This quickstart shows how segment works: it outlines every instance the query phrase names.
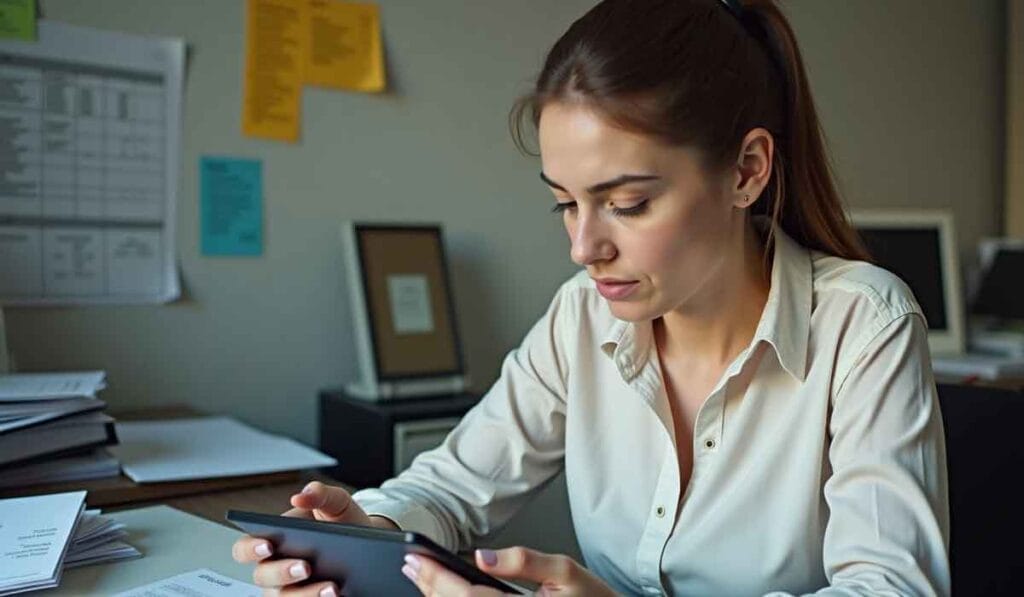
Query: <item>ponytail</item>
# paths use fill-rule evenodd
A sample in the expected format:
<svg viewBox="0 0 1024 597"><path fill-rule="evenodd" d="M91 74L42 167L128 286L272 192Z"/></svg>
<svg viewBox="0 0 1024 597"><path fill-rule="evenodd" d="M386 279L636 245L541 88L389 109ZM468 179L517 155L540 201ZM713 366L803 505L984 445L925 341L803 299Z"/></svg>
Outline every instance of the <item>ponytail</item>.
<svg viewBox="0 0 1024 597"><path fill-rule="evenodd" d="M850 225L835 183L835 175L827 150L824 135L810 89L809 82L794 32L783 14L773 0L746 0L742 18L763 37L763 42L782 78L784 90L782 148L774 157L771 196L771 219L803 246L846 258L869 261L870 257L854 228Z"/></svg>

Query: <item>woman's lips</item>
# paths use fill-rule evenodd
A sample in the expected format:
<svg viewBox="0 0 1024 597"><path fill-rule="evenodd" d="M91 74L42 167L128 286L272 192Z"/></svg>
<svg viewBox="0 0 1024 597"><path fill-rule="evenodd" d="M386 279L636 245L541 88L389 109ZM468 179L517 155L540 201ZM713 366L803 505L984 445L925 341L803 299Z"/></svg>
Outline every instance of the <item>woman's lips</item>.
<svg viewBox="0 0 1024 597"><path fill-rule="evenodd" d="M609 300L623 300L633 293L639 286L639 281L605 281L595 280L598 291L603 297Z"/></svg>

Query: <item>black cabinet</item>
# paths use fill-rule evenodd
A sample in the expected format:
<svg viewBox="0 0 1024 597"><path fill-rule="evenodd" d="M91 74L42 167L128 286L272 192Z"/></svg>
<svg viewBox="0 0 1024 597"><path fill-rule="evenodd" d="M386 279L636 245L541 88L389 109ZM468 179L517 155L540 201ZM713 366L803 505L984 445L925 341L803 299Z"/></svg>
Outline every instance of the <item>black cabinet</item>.
<svg viewBox="0 0 1024 597"><path fill-rule="evenodd" d="M328 471L328 475L357 488L374 487L406 468L417 454L439 445L464 414L481 399L477 394L463 393L423 398L371 402L352 397L341 390L323 390L319 396L319 449L338 460L338 466Z"/></svg>

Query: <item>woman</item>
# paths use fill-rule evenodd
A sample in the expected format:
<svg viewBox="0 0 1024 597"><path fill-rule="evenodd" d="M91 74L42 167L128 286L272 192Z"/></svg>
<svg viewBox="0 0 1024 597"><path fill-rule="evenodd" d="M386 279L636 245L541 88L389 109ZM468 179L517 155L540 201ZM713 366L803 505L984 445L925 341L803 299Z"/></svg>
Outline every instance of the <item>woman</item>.
<svg viewBox="0 0 1024 597"><path fill-rule="evenodd" d="M575 529L587 564L519 548L476 553L478 567L501 578L534 581L549 593L576 595L629 594L731 595L820 593L842 595L944 595L950 592L945 452L923 316L908 289L891 274L869 265L837 195L794 33L772 0L605 0L572 25L551 50L534 90L512 113L517 139L523 115L538 127L543 182L551 189L571 240L571 257L585 269L562 286L546 313L505 361L499 380L442 445L383 486L353 495L315 483L292 499L292 515L419 531L452 549L464 548L505 523L530 495L564 468ZM290 594L335 594L333 583L302 585L309 565L297 560L273 560L268 542L247 536L235 545L236 559L257 562L256 583ZM411 556L403 571L426 595L492 595L492 590L471 586L430 560Z"/></svg>

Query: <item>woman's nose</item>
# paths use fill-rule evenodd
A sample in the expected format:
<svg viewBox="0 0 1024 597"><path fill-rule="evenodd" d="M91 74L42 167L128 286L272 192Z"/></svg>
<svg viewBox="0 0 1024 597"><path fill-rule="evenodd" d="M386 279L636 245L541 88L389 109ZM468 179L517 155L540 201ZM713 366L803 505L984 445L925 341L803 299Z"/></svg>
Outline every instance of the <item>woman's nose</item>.
<svg viewBox="0 0 1024 597"><path fill-rule="evenodd" d="M580 266L586 266L596 262L609 260L615 256L615 249L602 223L595 216L585 216L581 214L577 219L575 226L570 227L571 245L571 259Z"/></svg>

